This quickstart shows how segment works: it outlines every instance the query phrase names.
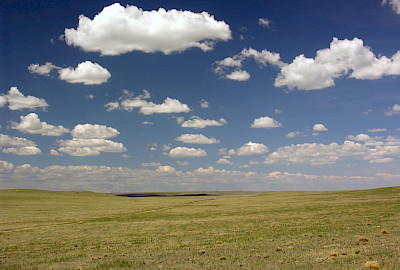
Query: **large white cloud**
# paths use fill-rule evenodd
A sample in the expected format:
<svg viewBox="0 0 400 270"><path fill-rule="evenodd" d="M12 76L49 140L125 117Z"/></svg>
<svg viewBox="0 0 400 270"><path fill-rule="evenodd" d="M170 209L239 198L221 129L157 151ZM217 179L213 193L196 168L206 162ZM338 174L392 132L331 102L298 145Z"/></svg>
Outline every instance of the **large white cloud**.
<svg viewBox="0 0 400 270"><path fill-rule="evenodd" d="M86 85L98 85L106 82L111 76L110 72L106 69L100 66L99 64L90 62L91 61L86 61L79 64L75 69L70 67L61 69L59 71L59 78L70 83L82 83Z"/></svg>
<svg viewBox="0 0 400 270"><path fill-rule="evenodd" d="M297 56L291 64L283 66L280 73L275 80L275 86L287 86L289 89L296 88L303 90L316 90L326 88L335 85L334 80L349 74L349 78L374 80L386 75L400 75L400 52L398 52L390 58L383 56L376 57L370 48L364 45L362 40L357 38L350 40L346 39L340 40L334 37L329 48L324 49L317 51L315 58L308 58L303 55Z"/></svg>
<svg viewBox="0 0 400 270"><path fill-rule="evenodd" d="M63 152L69 155L74 156L96 156L103 152L114 153L125 152L126 150L122 143L114 142L109 140L101 139L86 139L74 138L71 140L61 140L58 142L60 146L58 150L59 152Z"/></svg>
<svg viewBox="0 0 400 270"><path fill-rule="evenodd" d="M390 4L392 8L395 13L400 15L400 0L382 0L382 5L389 4Z"/></svg>
<svg viewBox="0 0 400 270"><path fill-rule="evenodd" d="M171 149L169 153L169 156L173 158L183 158L202 157L207 156L207 154L205 150L198 148L199 149L193 148L181 147L178 147Z"/></svg>
<svg viewBox="0 0 400 270"><path fill-rule="evenodd" d="M8 135L0 134L0 148L2 152L6 153L10 153L18 155L36 155L41 154L41 151L37 146L35 142L28 140L24 138L10 136Z"/></svg>
<svg viewBox="0 0 400 270"><path fill-rule="evenodd" d="M281 163L285 164L300 163L307 163L313 165L332 164L343 158L353 158L366 160L372 163L387 163L400 158L400 139L389 136L386 138L377 137L373 138L365 134L359 134L355 136L348 136L346 141L341 145L335 142L329 144L309 143L300 144L287 146L279 148L265 159L264 164L274 164Z"/></svg>
<svg viewBox="0 0 400 270"><path fill-rule="evenodd" d="M25 96L19 91L17 87L11 87L7 94L6 95L2 95L2 99L0 100L0 104L5 104L5 100L8 104L8 108L11 110L21 110L25 109L34 110L40 108L44 110L49 106L46 101L42 98L38 98L33 96Z"/></svg>
<svg viewBox="0 0 400 270"><path fill-rule="evenodd" d="M91 20L91 19L83 15L79 15L79 24L77 29L65 29L65 40L68 45L80 47L85 51L94 51L99 52L103 55L118 55L133 51L142 51L147 53L160 52L167 54L174 52L180 52L192 47L197 47L205 51L213 49L215 41L222 40L226 41L231 39L231 32L228 25L223 21L218 21L211 15L206 12L198 13L173 9L167 11L162 8L150 11L145 11L135 6L128 5L124 7L117 3L106 7Z"/></svg>
<svg viewBox="0 0 400 270"><path fill-rule="evenodd" d="M146 115L168 113L186 113L191 111L188 105L182 103L178 100L171 98L167 97L162 104L156 104L152 102L147 101L150 97L150 92L144 89L144 93L135 97L132 97L132 94L128 92L124 92L125 96L122 96L118 101L110 102L104 105L107 109L107 111L122 110L131 111L139 107L139 112Z"/></svg>
<svg viewBox="0 0 400 270"><path fill-rule="evenodd" d="M200 129L205 128L209 126L222 126L227 124L228 122L223 118L218 119L220 120L201 119L200 117L196 116L192 116L190 120L183 121L179 121L177 122L181 124L181 127L190 128Z"/></svg>
<svg viewBox="0 0 400 270"><path fill-rule="evenodd" d="M274 119L266 116L267 117L262 117L255 119L252 125L251 124L251 128L264 128L268 129L281 127L283 125Z"/></svg>
<svg viewBox="0 0 400 270"><path fill-rule="evenodd" d="M36 64L32 64L27 68L31 73L35 73L40 75L44 75L48 76L53 70L57 70L59 75L59 79L63 80L69 83L82 83L86 85L98 85L106 82L111 76L110 72L96 63L92 63L91 61L86 61L78 64L76 68L69 67L65 68L58 67L50 62L47 62L43 65Z"/></svg>
<svg viewBox="0 0 400 270"><path fill-rule="evenodd" d="M220 141L214 138L209 138L201 134L183 134L176 138L175 137L175 141L180 141L184 143L191 144L216 144L220 142Z"/></svg>
<svg viewBox="0 0 400 270"><path fill-rule="evenodd" d="M280 68L280 72L276 77L274 85L277 87L287 86L290 90L296 88L300 90L318 90L336 85L334 80L348 75L350 78L374 80L385 76L396 75L400 75L400 50L390 58L382 55L376 56L372 51L370 47L364 45L362 40L357 38L340 40L334 37L329 48L322 49L317 51L315 58L308 58L303 54L299 55L289 64L282 62L279 54L264 50L260 52L253 49L244 49L238 54L232 57L226 58L220 61L216 61L214 71L223 77L228 78L231 69L236 74L244 74L244 70L242 70L242 61L248 58L254 58L260 65L264 66L268 63L276 67ZM230 76L232 79L241 78L238 76ZM250 78L250 74L246 77Z"/></svg>
<svg viewBox="0 0 400 270"><path fill-rule="evenodd" d="M385 112L385 115L390 116L398 114L400 114L400 105L396 104L394 104L390 109Z"/></svg>
<svg viewBox="0 0 400 270"><path fill-rule="evenodd" d="M75 126L71 133L74 138L85 139L103 139L112 138L117 136L121 133L120 132L114 128L96 124L80 124Z"/></svg>
<svg viewBox="0 0 400 270"><path fill-rule="evenodd" d="M43 136L60 136L64 134L69 132L69 130L60 125L56 126L48 124L45 122L41 122L37 114L33 113L31 113L23 117L22 115L20 118L20 123L18 123L12 122L12 124L11 128L14 129L18 130L24 133L35 134L39 134Z"/></svg>
<svg viewBox="0 0 400 270"><path fill-rule="evenodd" d="M268 147L263 144L258 143L254 143L250 141L242 146L237 150L237 155L240 156L254 155L267 153L269 151Z"/></svg>

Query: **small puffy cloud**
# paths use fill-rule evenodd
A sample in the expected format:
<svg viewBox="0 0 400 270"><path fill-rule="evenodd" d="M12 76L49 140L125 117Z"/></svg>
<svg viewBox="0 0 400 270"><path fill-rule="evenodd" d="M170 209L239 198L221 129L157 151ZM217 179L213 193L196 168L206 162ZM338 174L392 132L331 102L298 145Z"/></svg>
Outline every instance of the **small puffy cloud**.
<svg viewBox="0 0 400 270"><path fill-rule="evenodd" d="M313 131L321 132L328 131L328 129L322 124L315 124L313 127Z"/></svg>
<svg viewBox="0 0 400 270"><path fill-rule="evenodd" d="M209 106L209 102L205 100L201 100L200 103L201 108L208 108Z"/></svg>
<svg viewBox="0 0 400 270"><path fill-rule="evenodd" d="M385 132L388 130L385 128L380 128L376 129L369 129L368 132L375 133L381 132Z"/></svg>
<svg viewBox="0 0 400 270"><path fill-rule="evenodd" d="M169 174L175 174L176 172L175 168L171 166L165 165L167 166L159 166L156 170L157 172Z"/></svg>
<svg viewBox="0 0 400 270"><path fill-rule="evenodd" d="M225 78L232 80L241 81L246 81L250 79L250 75L247 71L243 70L238 70L231 72L232 73L226 75Z"/></svg>
<svg viewBox="0 0 400 270"><path fill-rule="evenodd" d="M111 76L110 72L106 69L100 66L99 64L90 62L91 61L86 61L81 63L74 69L70 67L61 69L59 71L59 78L70 83L82 83L86 85L99 85L106 82Z"/></svg>
<svg viewBox="0 0 400 270"><path fill-rule="evenodd" d="M178 141L189 144L216 144L220 142L220 141L214 138L209 138L201 134L182 134L182 135L176 138L175 137L175 141Z"/></svg>
<svg viewBox="0 0 400 270"><path fill-rule="evenodd" d="M75 126L71 133L74 138L85 139L103 139L112 138L117 136L121 133L114 128L96 124L80 124Z"/></svg>
<svg viewBox="0 0 400 270"><path fill-rule="evenodd" d="M293 138L297 137L300 133L301 132L296 131L294 132L290 132L285 135L287 138Z"/></svg>
<svg viewBox="0 0 400 270"><path fill-rule="evenodd" d="M221 158L215 163L222 165L232 165L233 163L233 162L225 158Z"/></svg>
<svg viewBox="0 0 400 270"><path fill-rule="evenodd" d="M173 9L168 11L162 8L150 11L145 11L135 6L128 5L124 7L117 3L106 7L92 19L82 15L79 16L79 23L77 29L65 29L65 40L68 45L82 48L84 51L95 52L99 52L103 55L118 55L133 51L141 51L146 53L161 52L165 54L169 54L173 52L181 52L193 47L197 47L204 51L213 50L214 42L221 40L226 41L231 39L231 32L228 25L223 21L218 21L211 15L206 12L198 13Z"/></svg>
<svg viewBox="0 0 400 270"><path fill-rule="evenodd" d="M35 134L39 134L43 136L60 136L64 134L69 132L69 130L60 125L56 126L48 124L45 122L41 122L37 114L33 113L31 113L25 116L20 116L21 122L19 123L12 122L12 124L11 128L14 129L18 130L24 133Z"/></svg>
<svg viewBox="0 0 400 270"><path fill-rule="evenodd" d="M274 112L276 114L281 114L282 112L283 111L279 109L275 109Z"/></svg>
<svg viewBox="0 0 400 270"><path fill-rule="evenodd" d="M258 23L259 25L263 27L268 28L270 27L271 21L266 18L259 18Z"/></svg>
<svg viewBox="0 0 400 270"><path fill-rule="evenodd" d="M201 118L197 116L193 116L192 119L185 121L181 122L181 127L190 128L200 129L205 128L209 126L222 126L227 124L228 122L223 118L221 118L217 121L218 120L201 119Z"/></svg>
<svg viewBox="0 0 400 270"><path fill-rule="evenodd" d="M8 108L11 110L21 110L25 109L34 110L40 108L44 110L49 106L45 100L41 98L39 98L32 96L25 96L19 91L17 87L11 87L7 94L6 95L2 95L2 100L0 103L4 103L4 98L8 103Z"/></svg>
<svg viewBox="0 0 400 270"><path fill-rule="evenodd" d="M96 156L103 152L114 153L125 152L126 150L122 143L119 143L108 140L102 139L88 139L74 138L71 140L61 140L58 142L61 147L57 151L62 152L72 156Z"/></svg>
<svg viewBox="0 0 400 270"><path fill-rule="evenodd" d="M28 140L24 138L10 136L8 135L0 134L0 150L4 153L19 155L36 155L41 154L41 151L33 141Z"/></svg>
<svg viewBox="0 0 400 270"><path fill-rule="evenodd" d="M148 121L143 121L142 124L145 125L152 125L155 123Z"/></svg>
<svg viewBox="0 0 400 270"><path fill-rule="evenodd" d="M214 62L214 72L219 75L223 78L240 81L245 81L250 78L250 74L246 71L242 69L242 64L244 60L251 58L255 60L257 64L258 64L262 67L268 64L278 67L282 67L284 64L280 59L280 55L277 53L270 52L266 50L260 51L250 48L244 48L240 53L232 57L228 57L222 60Z"/></svg>
<svg viewBox="0 0 400 270"><path fill-rule="evenodd" d="M396 104L391 107L393 108L391 108L385 112L385 115L390 116L400 114L400 105Z"/></svg>
<svg viewBox="0 0 400 270"><path fill-rule="evenodd" d="M286 86L290 89L297 88L301 90L318 90L336 85L334 80L349 74L349 78L374 80L389 75L400 75L400 51L395 54L390 58L383 56L376 57L370 48L364 45L362 40L357 38L350 40L346 39L340 40L334 37L329 48L318 50L315 58L307 58L302 54L296 57L292 63L282 66L281 71L275 79L275 86L279 87Z"/></svg>
<svg viewBox="0 0 400 270"><path fill-rule="evenodd" d="M152 162L148 163L143 163L139 166L144 167L157 167L161 165L160 163L155 162Z"/></svg>
<svg viewBox="0 0 400 270"><path fill-rule="evenodd" d="M263 144L258 143L254 143L250 141L251 142L249 142L245 144L237 150L237 155L240 156L254 155L259 154L263 154L269 151L268 147Z"/></svg>
<svg viewBox="0 0 400 270"><path fill-rule="evenodd" d="M263 117L255 119L252 125L251 124L251 128L267 128L265 129L277 128L282 126L283 125L274 119L266 116L267 117Z"/></svg>
<svg viewBox="0 0 400 270"><path fill-rule="evenodd" d="M51 149L50 151L50 155L55 156L60 156L61 154L57 151L55 149Z"/></svg>
<svg viewBox="0 0 400 270"><path fill-rule="evenodd" d="M391 5L391 6L393 10L396 14L400 15L400 1L398 0L382 0L382 5L387 5L385 4Z"/></svg>
<svg viewBox="0 0 400 270"><path fill-rule="evenodd" d="M162 104L156 104L152 102L147 101L150 97L150 92L145 89L143 94L135 97L134 98L132 94L126 95L120 98L119 101L111 102L105 104L107 111L120 110L125 110L130 112L136 108L139 108L139 112L145 115L157 114L168 113L186 113L192 111L187 104L184 104L177 100L172 98L167 97Z"/></svg>
<svg viewBox="0 0 400 270"><path fill-rule="evenodd" d="M202 157L207 156L207 154L204 150L199 148L200 149L181 147L177 147L172 149L171 149L169 153L169 156L173 158L183 158Z"/></svg>
<svg viewBox="0 0 400 270"><path fill-rule="evenodd" d="M37 64L32 64L28 66L28 71L29 69L30 73L42 75L49 76L49 75L52 71L56 69L57 70L61 68L55 65L50 62L46 62L44 65L40 65L36 63Z"/></svg>

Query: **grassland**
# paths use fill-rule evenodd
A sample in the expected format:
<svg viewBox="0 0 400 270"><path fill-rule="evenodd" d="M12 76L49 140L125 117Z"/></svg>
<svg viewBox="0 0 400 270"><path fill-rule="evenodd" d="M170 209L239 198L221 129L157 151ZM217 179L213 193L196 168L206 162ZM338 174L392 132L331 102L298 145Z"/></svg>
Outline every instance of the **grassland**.
<svg viewBox="0 0 400 270"><path fill-rule="evenodd" d="M218 193L214 196L138 197L131 198L88 192L56 192L32 190L0 190L0 269L7 269L367 269L365 264L376 260L367 267L383 269L400 269L400 187L373 190L329 192Z"/></svg>

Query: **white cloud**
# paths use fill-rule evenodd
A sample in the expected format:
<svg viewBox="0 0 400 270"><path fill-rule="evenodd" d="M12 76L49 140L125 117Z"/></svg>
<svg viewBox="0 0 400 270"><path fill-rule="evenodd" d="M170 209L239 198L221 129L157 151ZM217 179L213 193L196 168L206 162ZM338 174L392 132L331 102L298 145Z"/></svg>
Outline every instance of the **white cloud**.
<svg viewBox="0 0 400 270"><path fill-rule="evenodd" d="M382 5L389 4L390 4L393 10L396 14L400 15L400 0L382 0Z"/></svg>
<svg viewBox="0 0 400 270"><path fill-rule="evenodd" d="M280 72L275 79L274 86L279 87L287 86L290 90L296 88L300 90L318 90L329 87L334 86L336 79L346 76L356 79L364 79L373 80L378 79L384 76L396 75L400 75L400 50L390 58L383 56L376 56L372 51L370 47L364 45L362 40L357 38L340 40L334 37L329 48L318 50L315 58L307 58L303 54L299 55L289 64L282 62L279 54L264 50L260 52L251 48L249 49L244 49L238 54L232 57L228 57L220 61L214 62L214 72L224 78L228 78L226 74L231 74L232 69L239 74L244 72L242 69L242 63L245 59L252 58L261 66L265 66L268 63L275 67L280 68Z"/></svg>
<svg viewBox="0 0 400 270"><path fill-rule="evenodd" d="M282 112L283 111L279 109L275 109L274 112L276 114L281 114Z"/></svg>
<svg viewBox="0 0 400 270"><path fill-rule="evenodd" d="M167 11L162 8L150 11L145 11L135 6L126 5L126 8L117 3L106 7L91 20L83 15L79 15L79 24L77 29L65 29L65 40L68 45L80 47L85 51L94 51L99 52L103 55L118 55L133 51L141 51L150 53L162 51L165 55L174 52L180 52L193 47L197 47L204 51L212 50L215 42L221 40L226 41L231 39L231 32L228 25L223 21L218 21L211 15L206 12L198 13L173 9Z"/></svg>
<svg viewBox="0 0 400 270"><path fill-rule="evenodd" d="M297 137L300 133L301 132L296 131L294 132L290 132L285 135L287 138L293 138Z"/></svg>
<svg viewBox="0 0 400 270"><path fill-rule="evenodd" d="M231 72L232 73L226 75L225 78L232 80L241 81L246 81L250 79L250 75L247 71L243 70L238 70Z"/></svg>
<svg viewBox="0 0 400 270"><path fill-rule="evenodd" d="M313 143L298 144L279 148L265 159L264 163L269 164L284 163L288 164L297 163L308 163L312 165L332 164L338 161L341 157L350 156L356 156L368 154L368 148L360 144L349 141L345 141L343 145L340 145L336 143L332 143L328 145Z"/></svg>
<svg viewBox="0 0 400 270"><path fill-rule="evenodd" d="M175 137L175 141L180 141L184 143L191 144L216 144L220 142L220 141L214 138L209 138L201 134L183 134L176 138Z"/></svg>
<svg viewBox="0 0 400 270"><path fill-rule="evenodd" d="M61 68L57 66L56 66L50 62L46 62L44 65L34 64L32 64L28 66L28 70L32 73L42 75L49 76L49 75L52 71L56 69L57 70Z"/></svg>
<svg viewBox="0 0 400 270"><path fill-rule="evenodd" d="M74 138L71 140L62 140L58 141L60 147L57 151L66 153L72 156L95 156L100 155L101 152L107 152L112 153L125 152L126 150L122 143L119 143L108 140L102 139L88 139Z"/></svg>
<svg viewBox="0 0 400 270"><path fill-rule="evenodd" d="M152 125L155 123L148 121L143 121L142 124L145 125Z"/></svg>
<svg viewBox="0 0 400 270"><path fill-rule="evenodd" d="M17 155L36 155L41 154L41 151L33 141L28 140L24 138L10 136L8 135L0 134L0 147L1 151L5 153L9 153Z"/></svg>
<svg viewBox="0 0 400 270"><path fill-rule="evenodd" d="M250 48L248 49L244 48L240 53L232 57L228 57L222 60L214 62L214 72L224 78L233 80L244 81L250 79L250 74L246 71L242 69L242 62L247 59L250 58L254 59L260 66L265 66L268 64L278 67L281 67L285 64L280 60L280 56L278 53L274 53L264 50L260 52L254 49Z"/></svg>
<svg viewBox="0 0 400 270"><path fill-rule="evenodd" d="M395 104L391 107L393 108L391 108L385 112L385 115L390 116L400 114L400 105L396 104Z"/></svg>
<svg viewBox="0 0 400 270"><path fill-rule="evenodd" d="M385 132L388 130L385 128L380 128L376 129L369 129L368 132L375 133L381 132Z"/></svg>
<svg viewBox="0 0 400 270"><path fill-rule="evenodd" d="M175 174L176 172L175 168L171 166L167 165L165 166L159 166L156 170L157 172L169 174Z"/></svg>
<svg viewBox="0 0 400 270"><path fill-rule="evenodd" d="M117 136L121 133L114 128L96 124L79 124L74 127L74 128L71 132L71 133L74 138L85 139L103 139L112 138Z"/></svg>
<svg viewBox="0 0 400 270"><path fill-rule="evenodd" d="M59 71L59 78L70 83L82 83L86 85L99 85L106 82L111 76L110 72L106 69L100 66L99 64L90 62L91 61L86 61L81 63L74 69L70 67L61 69Z"/></svg>
<svg viewBox="0 0 400 270"><path fill-rule="evenodd" d="M198 157L202 157L207 156L207 154L204 150L199 148L200 149L181 147L177 147L175 148L170 150L169 155L170 157L175 158L185 158Z"/></svg>
<svg viewBox="0 0 400 270"><path fill-rule="evenodd" d="M60 156L60 153L54 149L51 149L50 151L50 155L55 156Z"/></svg>
<svg viewBox="0 0 400 270"><path fill-rule="evenodd" d="M283 125L274 119L266 116L267 117L262 117L255 119L252 125L251 124L251 128L264 128L268 129L273 128L277 128L282 126Z"/></svg>
<svg viewBox="0 0 400 270"><path fill-rule="evenodd" d="M11 87L7 94L1 96L3 97L1 102L4 107L4 100L5 98L8 103L8 108L11 110L21 110L25 109L34 110L40 108L44 110L49 106L45 100L41 98L39 98L32 96L25 96L19 91L17 87Z"/></svg>
<svg viewBox="0 0 400 270"><path fill-rule="evenodd" d="M120 101L110 102L104 105L108 111L117 110L117 109L129 111L129 112L135 109L135 108L139 108L139 112L145 115L157 114L166 113L186 113L192 111L187 104L184 104L177 100L167 97L162 104L157 104L144 100L150 98L150 92L146 90L143 90L143 94L135 97L130 93L125 93L125 96L121 97Z"/></svg>
<svg viewBox="0 0 400 270"><path fill-rule="evenodd" d="M284 65L275 80L275 87L286 86L290 89L297 88L301 90L317 90L333 86L335 85L335 80L348 74L350 78L361 79L370 79L368 80L378 79L386 75L400 75L400 51L393 55L390 59L385 56L376 57L369 47L363 45L363 40L356 38L350 40L346 39L340 40L334 37L329 48L324 49L317 51L315 58L307 58L302 54L296 57L291 64Z"/></svg>
<svg viewBox="0 0 400 270"><path fill-rule="evenodd" d="M377 137L373 138L365 134L359 134L355 136L352 135L348 136L346 141L341 145L335 142L327 145L316 143L309 143L286 146L279 148L265 159L264 164L274 164L281 163L285 164L300 163L308 163L312 165L331 164L335 163L339 160L345 158L352 158L365 160L371 163L387 163L400 158L400 139L389 136L386 138Z"/></svg>
<svg viewBox="0 0 400 270"><path fill-rule="evenodd" d="M41 122L37 114L33 113L31 113L25 116L20 116L21 122L19 123L12 122L12 124L11 128L14 129L18 130L24 133L35 134L39 134L43 136L60 136L64 134L69 132L69 130L60 125L56 126L48 124L45 122Z"/></svg>
<svg viewBox="0 0 400 270"><path fill-rule="evenodd" d="M201 108L208 108L209 106L209 102L205 100L201 100L200 103Z"/></svg>
<svg viewBox="0 0 400 270"><path fill-rule="evenodd" d="M231 165L234 163L229 160L225 158L221 158L215 163L222 165Z"/></svg>
<svg viewBox="0 0 400 270"><path fill-rule="evenodd" d="M7 102L7 98L5 96L1 95L0 96L0 108L4 107Z"/></svg>
<svg viewBox="0 0 400 270"><path fill-rule="evenodd" d="M200 117L196 116L192 116L190 120L184 121L180 123L181 125L181 127L190 128L201 129L210 126L222 126L227 124L228 123L224 118L220 118L217 122L216 120L202 119Z"/></svg>
<svg viewBox="0 0 400 270"><path fill-rule="evenodd" d="M263 27L268 28L270 27L271 21L266 18L259 18L258 23L259 25Z"/></svg>
<svg viewBox="0 0 400 270"><path fill-rule="evenodd" d="M258 143L254 143L250 141L242 146L237 150L237 155L240 156L254 155L259 154L263 154L268 152L269 151L268 147L263 144Z"/></svg>
<svg viewBox="0 0 400 270"><path fill-rule="evenodd" d="M324 132L329 130L322 124L315 124L313 127L313 131Z"/></svg>

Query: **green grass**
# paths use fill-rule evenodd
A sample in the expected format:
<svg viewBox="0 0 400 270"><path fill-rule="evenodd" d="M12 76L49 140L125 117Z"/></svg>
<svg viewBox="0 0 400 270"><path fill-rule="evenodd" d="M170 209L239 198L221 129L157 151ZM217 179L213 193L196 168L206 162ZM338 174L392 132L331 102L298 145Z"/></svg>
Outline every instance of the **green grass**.
<svg viewBox="0 0 400 270"><path fill-rule="evenodd" d="M328 192L212 193L216 196L194 197L164 197L130 198L90 192L56 192L32 190L0 190L0 269L297 269L366 269L364 264L369 261L377 261L382 269L400 269L400 187L373 190ZM366 237L368 241L360 241L361 236Z"/></svg>

